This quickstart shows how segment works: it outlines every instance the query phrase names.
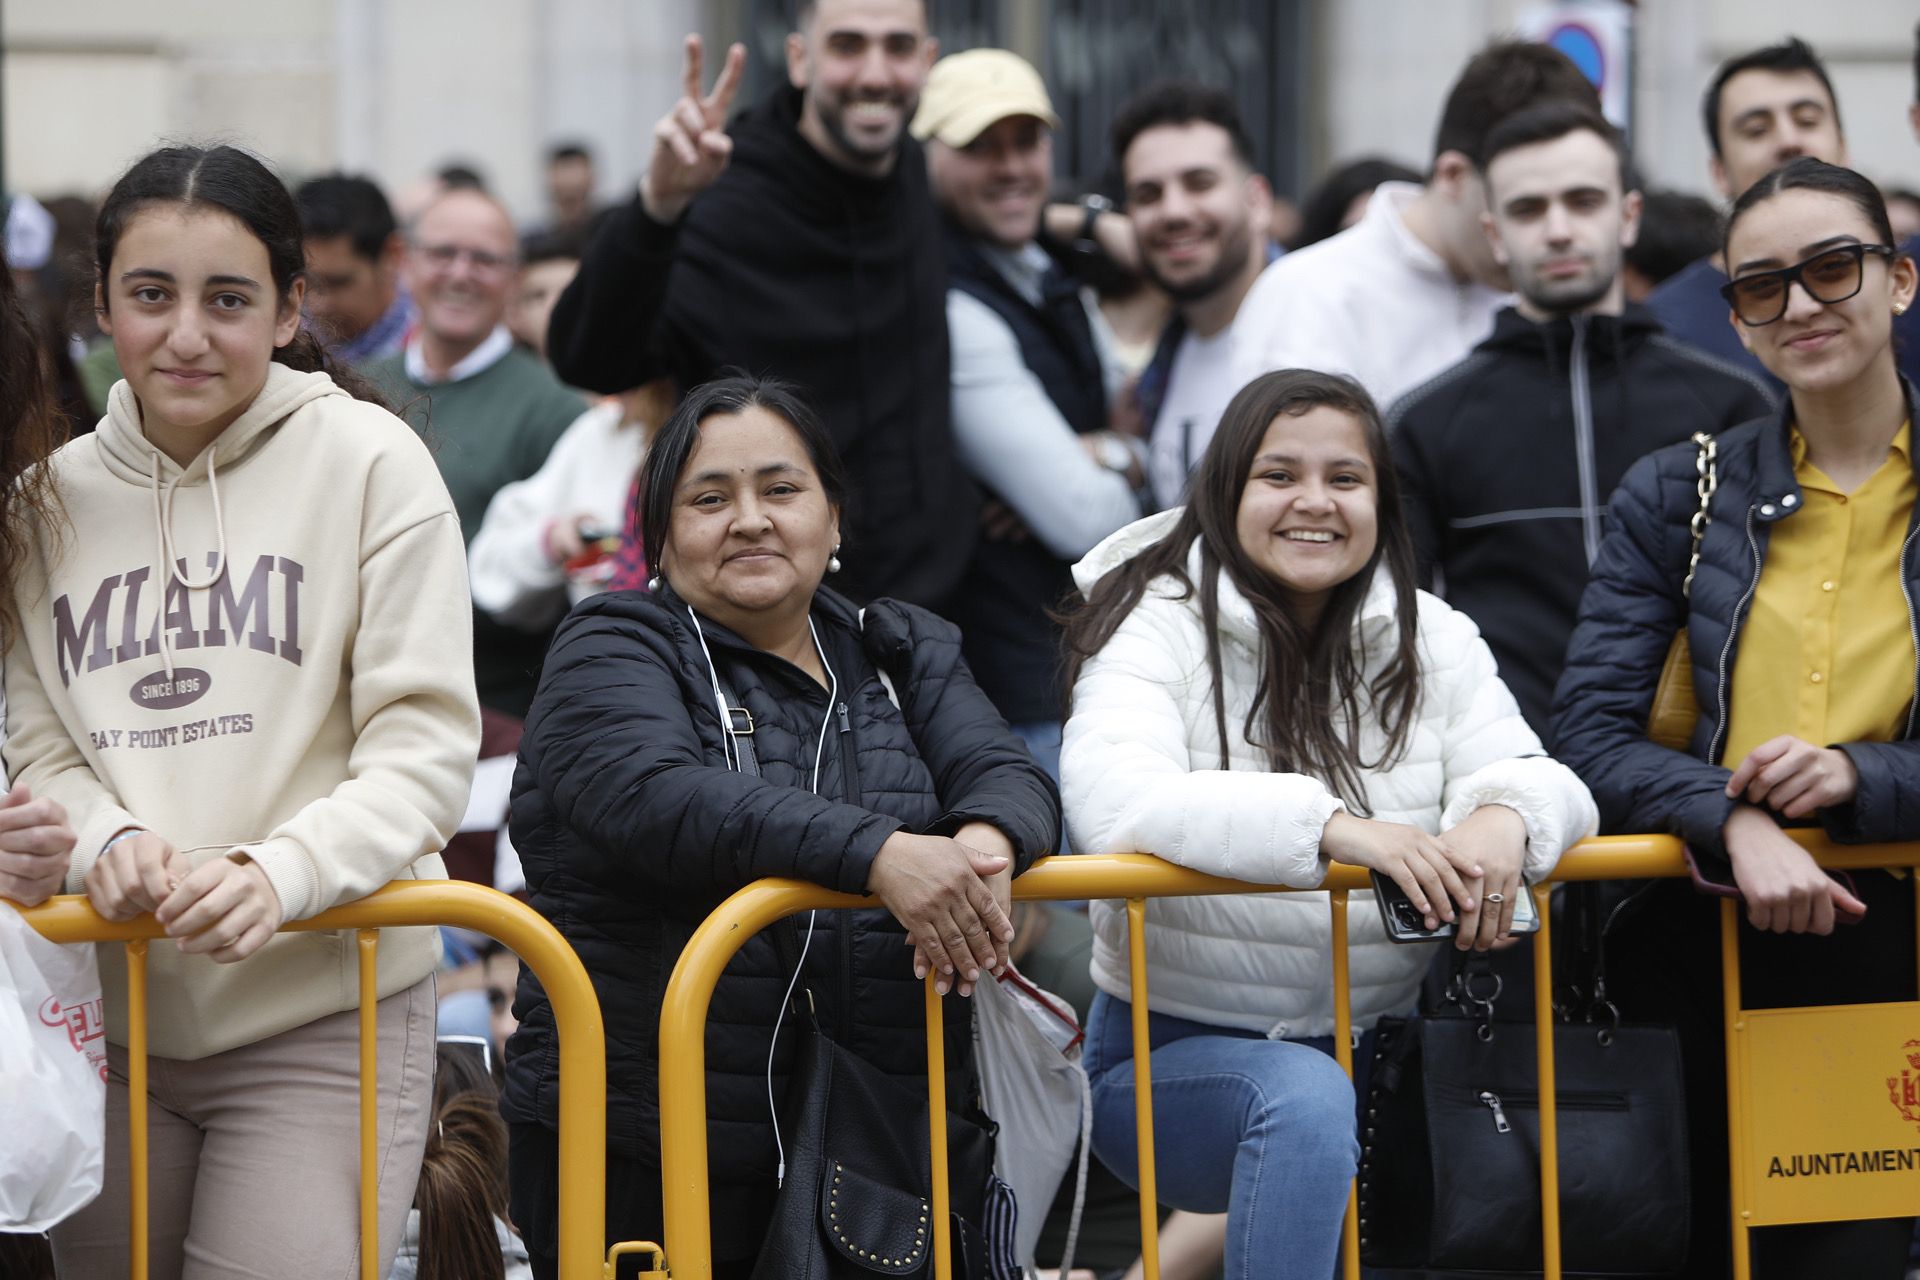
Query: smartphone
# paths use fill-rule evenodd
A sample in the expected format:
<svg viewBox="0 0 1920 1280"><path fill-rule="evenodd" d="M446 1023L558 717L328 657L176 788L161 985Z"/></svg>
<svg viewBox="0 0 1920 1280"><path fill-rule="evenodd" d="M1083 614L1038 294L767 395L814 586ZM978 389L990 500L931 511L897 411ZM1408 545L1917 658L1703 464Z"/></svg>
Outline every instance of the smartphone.
<svg viewBox="0 0 1920 1280"><path fill-rule="evenodd" d="M1424 917L1396 882L1376 871L1370 873L1375 896L1387 934L1391 940L1398 942L1423 942L1455 937L1455 924L1441 920L1433 931L1425 928ZM1538 931L1539 921L1530 886L1522 881L1516 901L1510 932L1515 936Z"/></svg>

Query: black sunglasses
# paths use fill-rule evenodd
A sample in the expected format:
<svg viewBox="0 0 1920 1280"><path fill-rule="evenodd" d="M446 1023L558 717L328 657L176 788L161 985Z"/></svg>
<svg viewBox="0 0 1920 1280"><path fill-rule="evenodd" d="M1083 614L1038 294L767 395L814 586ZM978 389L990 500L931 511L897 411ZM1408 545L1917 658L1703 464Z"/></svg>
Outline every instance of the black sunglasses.
<svg viewBox="0 0 1920 1280"><path fill-rule="evenodd" d="M1798 282L1812 299L1823 304L1840 303L1858 294L1864 283L1863 260L1868 253L1892 260L1896 251L1887 245L1854 243L1826 250L1789 267L1756 272L1731 280L1719 290L1741 322L1752 328L1777 322L1785 314L1792 284Z"/></svg>

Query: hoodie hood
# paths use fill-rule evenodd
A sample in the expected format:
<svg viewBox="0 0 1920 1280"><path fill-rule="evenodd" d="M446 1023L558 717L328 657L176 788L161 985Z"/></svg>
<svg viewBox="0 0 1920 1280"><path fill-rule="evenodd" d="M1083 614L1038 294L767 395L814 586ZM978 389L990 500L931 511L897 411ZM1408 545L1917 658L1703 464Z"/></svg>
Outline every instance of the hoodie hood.
<svg viewBox="0 0 1920 1280"><path fill-rule="evenodd" d="M107 412L95 434L106 468L117 477L142 486L150 484L157 456L161 480L175 484L204 483L210 466L231 466L252 451L268 433L301 406L328 395L346 395L325 372L300 372L277 362L269 364L265 384L246 411L183 468L158 449L143 433L139 403L129 384L121 379L110 390Z"/></svg>
<svg viewBox="0 0 1920 1280"><path fill-rule="evenodd" d="M1551 359L1558 368L1565 368L1574 337L1574 319L1563 315L1541 323L1529 319L1512 306L1496 314L1493 331L1476 349L1481 351L1529 354ZM1642 305L1629 303L1619 316L1596 314L1579 317L1591 344L1628 350L1662 330L1653 313Z"/></svg>
<svg viewBox="0 0 1920 1280"><path fill-rule="evenodd" d="M1184 512L1184 507L1166 510L1131 523L1107 537L1072 567L1074 582L1083 594L1089 594L1100 579L1166 537L1178 523ZM1397 613L1394 590L1389 575L1376 572L1355 621L1355 640L1364 647L1378 641L1383 635L1390 636ZM1257 651L1262 639L1255 609L1222 569L1218 575L1217 595L1221 632ZM1201 575L1201 545L1197 537L1186 553L1186 572L1197 584ZM1180 589L1167 582L1166 587L1156 584L1149 595L1176 596ZM1197 612L1198 601L1190 601Z"/></svg>

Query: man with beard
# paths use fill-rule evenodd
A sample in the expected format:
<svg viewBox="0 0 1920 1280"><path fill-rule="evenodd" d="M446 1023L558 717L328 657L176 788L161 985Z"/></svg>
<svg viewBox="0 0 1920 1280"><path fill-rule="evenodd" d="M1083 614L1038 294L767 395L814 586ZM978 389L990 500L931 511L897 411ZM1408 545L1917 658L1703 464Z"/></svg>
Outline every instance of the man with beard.
<svg viewBox="0 0 1920 1280"><path fill-rule="evenodd" d="M1193 83L1169 82L1149 88L1122 107L1113 126L1113 148L1121 173L1127 214L1137 238L1141 266L1148 278L1172 298L1177 309L1139 383L1140 408L1149 434L1149 478L1155 503L1162 508L1183 503L1188 476L1212 437L1222 412L1240 384L1231 375L1235 319L1249 290L1273 252L1268 233L1273 197L1266 179L1255 172L1251 144L1230 94Z"/></svg>
<svg viewBox="0 0 1920 1280"><path fill-rule="evenodd" d="M1443 579L1447 598L1478 623L1530 725L1551 745L1551 698L1600 534L1605 503L1627 468L1652 449L1754 419L1770 411L1770 397L1759 381L1665 335L1645 307L1625 303L1620 267L1637 232L1642 200L1628 185L1625 154L1616 131L1601 117L1574 103L1552 101L1510 116L1490 132L1483 152L1489 207L1484 223L1493 255L1509 272L1518 297L1495 318L1494 331L1467 359L1412 392L1392 409L1388 425L1422 577Z"/></svg>
<svg viewBox="0 0 1920 1280"><path fill-rule="evenodd" d="M965 655L982 687L1043 764L1057 774L1064 690L1060 687L1059 630L1047 615L1072 589L1070 566L1108 535L1138 517L1141 470L1129 443L1108 430L1107 380L1086 304L1074 280L1054 261L1042 223L1052 176L1052 130L1059 124L1042 78L1030 64L1006 50L983 48L950 55L934 65L910 131L925 146L933 193L945 223L953 425L962 460L975 479L1020 522L1022 536L982 539L948 612L963 629Z"/></svg>
<svg viewBox="0 0 1920 1280"><path fill-rule="evenodd" d="M511 218L494 197L475 189L455 189L442 195L416 218L409 235L402 273L419 312L418 326L401 353L371 363L363 371L410 422L433 442L435 459L455 503L465 540L471 542L497 489L538 472L556 441L587 406L535 357L517 348L504 321L517 271L517 239ZM512 717L524 717L534 692L548 637L516 630L475 611L475 674L483 706Z"/></svg>
<svg viewBox="0 0 1920 1280"><path fill-rule="evenodd" d="M701 40L687 37L684 95L655 127L653 152L635 200L609 214L552 314L547 354L567 382L611 394L666 376L688 389L730 366L786 377L802 387L833 435L852 481L835 586L863 600L883 593L932 607L945 603L969 560L979 500L958 461L950 426L945 264L922 152L906 131L936 51L921 0L806 0L786 44L788 83L728 123L726 116L742 75L745 50L734 45L711 91L703 92Z"/></svg>

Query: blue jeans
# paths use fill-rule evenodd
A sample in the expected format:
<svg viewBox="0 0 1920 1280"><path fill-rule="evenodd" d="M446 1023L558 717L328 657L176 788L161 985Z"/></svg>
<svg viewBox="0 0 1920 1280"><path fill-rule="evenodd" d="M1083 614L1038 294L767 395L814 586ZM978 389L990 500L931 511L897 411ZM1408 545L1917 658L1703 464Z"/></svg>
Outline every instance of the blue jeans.
<svg viewBox="0 0 1920 1280"><path fill-rule="evenodd" d="M1152 1012L1149 1017L1158 1197L1166 1205L1200 1213L1228 1213L1224 1280L1298 1276L1323 1280L1336 1274L1342 1221L1359 1158L1354 1087L1332 1056L1331 1038L1275 1042L1256 1032L1219 1027ZM1093 1088L1093 1151L1122 1179L1137 1187L1131 1004L1102 993L1096 997L1088 1020L1084 1063Z"/></svg>

